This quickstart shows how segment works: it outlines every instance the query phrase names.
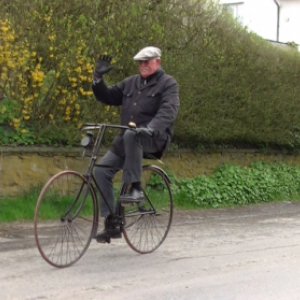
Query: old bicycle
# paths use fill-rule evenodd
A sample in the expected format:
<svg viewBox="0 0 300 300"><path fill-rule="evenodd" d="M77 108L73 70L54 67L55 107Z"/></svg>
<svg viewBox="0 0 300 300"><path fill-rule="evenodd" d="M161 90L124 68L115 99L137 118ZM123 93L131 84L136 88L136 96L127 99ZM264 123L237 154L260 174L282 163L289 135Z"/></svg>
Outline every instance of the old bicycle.
<svg viewBox="0 0 300 300"><path fill-rule="evenodd" d="M62 268L70 266L76 262L83 256L97 232L99 219L99 207L98 198L100 194L106 204L107 202L93 175L94 168L98 166L110 168L108 166L96 164L98 155L105 133L107 129L125 129L134 128L134 124L127 126L88 123L82 126L80 131L84 133L81 143L83 147L83 156L91 157L88 169L84 175L72 170L64 170L51 177L42 189L38 198L34 218L34 230L35 238L39 252L46 262L55 267ZM141 254L151 253L161 245L167 236L171 225L173 213L173 203L169 177L163 169L154 165L143 165L141 183L145 198L145 202L124 206L118 201L114 212L109 206L110 213L105 220L105 229L109 231L116 227L120 229L127 244L135 251ZM125 194L129 187L121 182L118 192L118 196Z"/></svg>

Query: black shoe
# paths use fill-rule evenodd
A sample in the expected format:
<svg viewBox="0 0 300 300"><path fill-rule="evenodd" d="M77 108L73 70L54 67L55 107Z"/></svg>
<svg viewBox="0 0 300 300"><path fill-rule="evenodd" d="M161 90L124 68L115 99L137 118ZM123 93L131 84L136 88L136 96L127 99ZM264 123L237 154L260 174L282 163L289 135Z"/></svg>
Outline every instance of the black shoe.
<svg viewBox="0 0 300 300"><path fill-rule="evenodd" d="M113 238L121 238L122 236L121 232L119 228L115 228L111 229L108 229L110 230L105 229L99 233L94 237L98 243L110 243L110 239Z"/></svg>
<svg viewBox="0 0 300 300"><path fill-rule="evenodd" d="M139 203L145 200L143 192L135 189L130 189L130 190L127 194L123 195L120 196L119 200L122 204L127 205L125 204L130 204Z"/></svg>

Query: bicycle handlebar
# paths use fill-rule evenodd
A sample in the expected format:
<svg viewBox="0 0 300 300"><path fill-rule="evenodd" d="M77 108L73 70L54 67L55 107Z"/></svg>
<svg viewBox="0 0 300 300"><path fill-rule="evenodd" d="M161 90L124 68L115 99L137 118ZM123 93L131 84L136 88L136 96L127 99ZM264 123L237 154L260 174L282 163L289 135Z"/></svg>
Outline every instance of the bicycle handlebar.
<svg viewBox="0 0 300 300"><path fill-rule="evenodd" d="M87 149L93 150L92 151L92 160L95 162L97 158L97 155L99 151L106 128L130 129L135 129L137 128L135 123L133 122L129 122L128 126L122 125L113 125L101 123L87 123L83 124L80 128L80 131L86 130L87 132L86 131L86 136L81 139L81 144L84 148L83 152L82 157L84 157ZM95 129L99 129L99 131L95 140L94 141L93 134L93 133L87 131L88 130L97 130ZM151 158L151 156L161 163L163 164L163 162L150 154L148 154L148 158Z"/></svg>
<svg viewBox="0 0 300 300"><path fill-rule="evenodd" d="M128 126L120 125L115 125L99 123L88 123L84 124L80 127L80 131L84 130L88 130L99 129L103 127L104 128L114 128L123 129L127 129L131 128L132 129L136 128L136 124L132 122L129 122Z"/></svg>

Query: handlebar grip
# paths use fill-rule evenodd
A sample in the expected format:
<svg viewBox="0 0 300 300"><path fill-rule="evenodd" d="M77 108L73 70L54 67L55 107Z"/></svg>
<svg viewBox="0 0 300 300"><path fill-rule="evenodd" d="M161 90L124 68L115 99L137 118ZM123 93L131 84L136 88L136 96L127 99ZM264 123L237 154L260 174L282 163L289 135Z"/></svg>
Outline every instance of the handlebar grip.
<svg viewBox="0 0 300 300"><path fill-rule="evenodd" d="M136 124L133 122L129 122L128 125L130 128L134 128L135 129L136 128Z"/></svg>

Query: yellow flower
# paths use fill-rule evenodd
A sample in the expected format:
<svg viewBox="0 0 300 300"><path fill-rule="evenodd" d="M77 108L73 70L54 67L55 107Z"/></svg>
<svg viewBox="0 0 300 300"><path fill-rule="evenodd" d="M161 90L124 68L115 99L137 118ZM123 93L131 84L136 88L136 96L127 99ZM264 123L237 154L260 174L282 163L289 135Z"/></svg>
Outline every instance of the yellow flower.
<svg viewBox="0 0 300 300"><path fill-rule="evenodd" d="M9 29L10 28L2 26L1 28L1 32L2 30L5 34Z"/></svg>
<svg viewBox="0 0 300 300"><path fill-rule="evenodd" d="M10 35L7 35L7 40L12 41L14 40L14 36L12 34L8 34Z"/></svg>
<svg viewBox="0 0 300 300"><path fill-rule="evenodd" d="M34 97L30 96L24 99L25 104L26 103L27 103L33 100L33 98Z"/></svg>
<svg viewBox="0 0 300 300"><path fill-rule="evenodd" d="M1 113L4 113L6 111L6 107L5 106L1 108Z"/></svg>
<svg viewBox="0 0 300 300"><path fill-rule="evenodd" d="M52 114L49 114L49 117L52 121L54 117Z"/></svg>
<svg viewBox="0 0 300 300"><path fill-rule="evenodd" d="M79 90L82 95L85 95L85 92L83 88L81 87L80 86Z"/></svg>
<svg viewBox="0 0 300 300"><path fill-rule="evenodd" d="M5 81L9 78L8 77L7 74L1 74L1 77L0 78Z"/></svg>
<svg viewBox="0 0 300 300"><path fill-rule="evenodd" d="M22 129L21 132L23 134L27 132L27 130L26 129Z"/></svg>
<svg viewBox="0 0 300 300"><path fill-rule="evenodd" d="M55 39L55 35L49 35L48 37L49 41L53 41Z"/></svg>
<svg viewBox="0 0 300 300"><path fill-rule="evenodd" d="M79 77L81 81L87 81L88 77L87 79L87 76L84 76L80 75Z"/></svg>
<svg viewBox="0 0 300 300"><path fill-rule="evenodd" d="M30 116L26 115L28 116L24 116L24 120L26 121L30 119Z"/></svg>
<svg viewBox="0 0 300 300"><path fill-rule="evenodd" d="M70 82L75 82L73 83L77 82L77 78L73 77L70 77L68 78Z"/></svg>

